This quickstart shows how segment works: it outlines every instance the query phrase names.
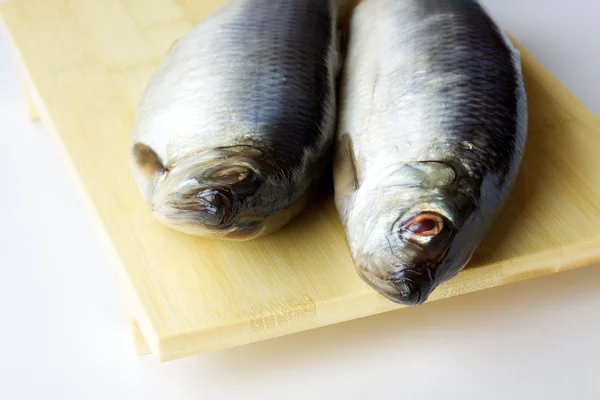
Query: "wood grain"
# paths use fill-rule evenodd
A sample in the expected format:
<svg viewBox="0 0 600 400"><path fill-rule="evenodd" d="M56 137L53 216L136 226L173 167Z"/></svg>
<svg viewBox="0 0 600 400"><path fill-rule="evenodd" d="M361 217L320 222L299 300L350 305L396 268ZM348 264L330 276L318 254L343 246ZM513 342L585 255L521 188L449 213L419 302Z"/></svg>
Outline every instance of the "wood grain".
<svg viewBox="0 0 600 400"><path fill-rule="evenodd" d="M128 169L128 145L137 105L147 81L173 42L222 2L215 0L192 1L144 0L21 0L0 4L4 25L26 74L28 92L45 125L56 133L117 255L117 270L126 292L127 304L135 319L131 327L142 334L152 354L163 361L266 339L400 308L374 292L355 274L329 189L319 194L322 206L313 205L279 233L248 243L219 242L191 237L166 228L154 220L139 195ZM436 289L429 302L600 262L600 170L595 166L600 149L600 121L525 50L521 49L530 110L529 138L519 179L500 219L467 268L458 277Z"/></svg>

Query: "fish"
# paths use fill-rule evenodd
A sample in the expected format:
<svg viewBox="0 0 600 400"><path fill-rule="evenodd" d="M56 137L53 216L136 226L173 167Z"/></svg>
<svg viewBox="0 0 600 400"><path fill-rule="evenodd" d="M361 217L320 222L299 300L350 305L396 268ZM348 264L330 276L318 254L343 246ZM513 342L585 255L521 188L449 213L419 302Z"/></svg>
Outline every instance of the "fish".
<svg viewBox="0 0 600 400"><path fill-rule="evenodd" d="M179 38L172 46L151 77L138 104L130 145L130 164L132 175L141 195L156 220L180 232L206 238L241 241L263 237L283 227L307 206L331 161L337 115L336 83L341 67L337 6L333 0L229 0Z"/></svg>
<svg viewBox="0 0 600 400"><path fill-rule="evenodd" d="M352 12L338 94L338 120L333 163L333 178L335 205L340 218L356 272L374 290L392 302L407 306L415 306L426 302L441 284L454 278L467 264L503 208L518 176L527 139L528 110L520 53L490 14L477 0L363 0Z"/></svg>

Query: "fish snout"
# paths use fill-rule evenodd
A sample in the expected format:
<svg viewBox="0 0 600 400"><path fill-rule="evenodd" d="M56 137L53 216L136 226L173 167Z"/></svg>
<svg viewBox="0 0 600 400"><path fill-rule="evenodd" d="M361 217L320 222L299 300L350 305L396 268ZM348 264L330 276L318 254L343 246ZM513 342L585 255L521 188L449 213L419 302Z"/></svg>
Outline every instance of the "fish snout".
<svg viewBox="0 0 600 400"><path fill-rule="evenodd" d="M411 280L410 278L401 278L391 281L397 292L392 301L405 305L418 305L423 303L426 299L426 294L429 292L427 284L421 284Z"/></svg>
<svg viewBox="0 0 600 400"><path fill-rule="evenodd" d="M435 279L431 270L426 269L402 269L392 275L386 277L380 276L375 273L371 273L367 270L359 270L359 274L365 282L382 295L392 301L396 303L409 306L413 306L421 304L425 302L435 287Z"/></svg>
<svg viewBox="0 0 600 400"><path fill-rule="evenodd" d="M409 305L416 305L420 303L421 296L421 292L418 287L419 286L409 279L405 278L403 278L396 280L392 281L392 283L397 290L396 300L395 301L402 304Z"/></svg>
<svg viewBox="0 0 600 400"><path fill-rule="evenodd" d="M210 188L199 192L195 199L196 199L196 211L201 222L206 225L216 227L227 224L234 216L236 210L234 197L230 190L222 189L214 189Z"/></svg>
<svg viewBox="0 0 600 400"><path fill-rule="evenodd" d="M397 290L396 302L407 305L418 305L425 302L434 288L434 273L427 267L422 267L424 268L403 270L390 279L391 283Z"/></svg>
<svg viewBox="0 0 600 400"><path fill-rule="evenodd" d="M230 190L223 188L216 188L206 187L192 194L184 196L174 196L164 203L153 205L153 212L159 214L164 218L184 222L203 225L209 227L216 228L228 225L236 217L239 206L234 194Z"/></svg>
<svg viewBox="0 0 600 400"><path fill-rule="evenodd" d="M206 227L210 229L229 229L243 210L244 201L256 191L263 181L257 172L245 165L237 165L229 159L227 163L217 163L213 166L209 167L203 164L187 167L183 164L178 166L176 171L172 172L162 185L162 189L154 199L153 211L165 218L171 220L177 220L183 223Z"/></svg>

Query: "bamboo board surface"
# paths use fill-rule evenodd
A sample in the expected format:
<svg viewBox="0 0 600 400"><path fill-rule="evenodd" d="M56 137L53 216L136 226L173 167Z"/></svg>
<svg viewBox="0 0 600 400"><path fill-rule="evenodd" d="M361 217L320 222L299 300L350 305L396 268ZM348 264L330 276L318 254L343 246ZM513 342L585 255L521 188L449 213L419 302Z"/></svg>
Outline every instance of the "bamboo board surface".
<svg viewBox="0 0 600 400"><path fill-rule="evenodd" d="M139 353L151 352L163 361L257 341L400 308L370 289L355 273L329 191L319 195L324 205L311 207L282 230L268 237L247 243L218 242L180 234L155 222L139 194L128 169L128 147L137 105L145 85L173 42L222 2L218 0L187 1L182 0L21 0L0 4L5 31L13 43L34 109L29 110L32 117L39 115L45 125L57 134L118 258L117 266L127 305L132 314L131 326ZM433 301L600 262L600 171L596 166L600 145L600 120L521 47L530 112L529 135L523 166L515 189L497 223L468 266L455 279L440 286L429 298Z"/></svg>

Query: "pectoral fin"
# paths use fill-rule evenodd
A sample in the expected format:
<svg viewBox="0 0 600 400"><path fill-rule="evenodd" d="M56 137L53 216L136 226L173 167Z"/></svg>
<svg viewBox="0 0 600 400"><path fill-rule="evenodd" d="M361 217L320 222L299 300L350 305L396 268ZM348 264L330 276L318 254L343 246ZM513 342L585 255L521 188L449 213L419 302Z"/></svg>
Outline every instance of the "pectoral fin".
<svg viewBox="0 0 600 400"><path fill-rule="evenodd" d="M342 135L338 141L333 164L333 172L335 191L335 196L336 206L343 221L350 205L359 186L356 164L353 149L351 136L347 133Z"/></svg>
<svg viewBox="0 0 600 400"><path fill-rule="evenodd" d="M132 150L132 156L134 176L140 187L145 198L149 202L152 197L157 179L167 170L159 156L152 148L145 144L141 143L135 143Z"/></svg>

